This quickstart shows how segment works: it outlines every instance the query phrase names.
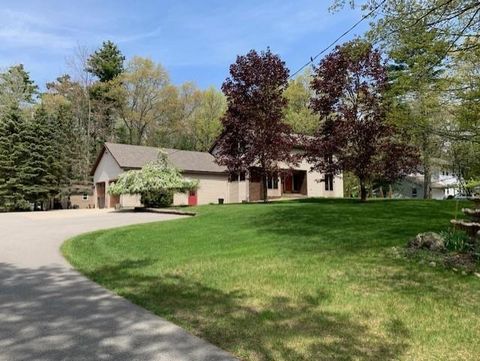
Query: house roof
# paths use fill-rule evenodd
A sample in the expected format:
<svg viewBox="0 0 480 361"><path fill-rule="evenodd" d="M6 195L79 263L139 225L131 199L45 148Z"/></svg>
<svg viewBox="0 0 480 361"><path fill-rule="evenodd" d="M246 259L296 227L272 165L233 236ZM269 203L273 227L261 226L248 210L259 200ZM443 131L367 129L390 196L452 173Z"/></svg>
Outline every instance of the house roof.
<svg viewBox="0 0 480 361"><path fill-rule="evenodd" d="M157 160L161 151L166 152L168 162L175 167L182 171L216 173L222 173L226 172L226 168L215 163L215 158L209 153L205 152L189 151L165 148L160 148L125 144L111 143L106 142L92 169L92 174L94 173L105 151L107 149L122 169L139 169L149 162Z"/></svg>
<svg viewBox="0 0 480 361"><path fill-rule="evenodd" d="M423 186L424 179L423 176L409 176L405 178L412 183L413 183L417 185ZM433 181L431 183L431 188L434 189L443 189L448 188L448 186L441 182L437 182Z"/></svg>

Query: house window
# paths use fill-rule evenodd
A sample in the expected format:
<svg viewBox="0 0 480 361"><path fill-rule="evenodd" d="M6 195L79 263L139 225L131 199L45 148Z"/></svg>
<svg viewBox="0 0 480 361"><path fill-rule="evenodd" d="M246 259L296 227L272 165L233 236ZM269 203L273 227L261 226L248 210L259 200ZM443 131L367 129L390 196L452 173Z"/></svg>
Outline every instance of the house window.
<svg viewBox="0 0 480 361"><path fill-rule="evenodd" d="M229 182L245 181L246 177L246 174L247 173L243 172L238 173L234 172L229 174Z"/></svg>
<svg viewBox="0 0 480 361"><path fill-rule="evenodd" d="M412 198L416 198L417 196L417 188L413 187L415 188L412 188Z"/></svg>
<svg viewBox="0 0 480 361"><path fill-rule="evenodd" d="M82 199L86 201L87 199L88 201L88 195L85 191L82 195Z"/></svg>
<svg viewBox="0 0 480 361"><path fill-rule="evenodd" d="M278 189L278 177L268 177L267 182L267 189Z"/></svg>
<svg viewBox="0 0 480 361"><path fill-rule="evenodd" d="M333 191L333 183L334 179L332 174L328 174L326 175L325 176L325 191Z"/></svg>

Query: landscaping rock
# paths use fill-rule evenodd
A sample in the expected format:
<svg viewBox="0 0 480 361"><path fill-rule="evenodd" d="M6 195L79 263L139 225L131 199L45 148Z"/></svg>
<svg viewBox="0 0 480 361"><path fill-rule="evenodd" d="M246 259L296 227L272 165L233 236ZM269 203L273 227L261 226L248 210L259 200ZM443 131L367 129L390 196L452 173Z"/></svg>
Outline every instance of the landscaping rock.
<svg viewBox="0 0 480 361"><path fill-rule="evenodd" d="M438 234L433 232L422 233L418 234L415 238L410 241L408 245L410 248L421 249L427 249L433 251L441 252L446 250L444 238Z"/></svg>
<svg viewBox="0 0 480 361"><path fill-rule="evenodd" d="M480 273L474 273L475 276L479 278L480 278Z"/></svg>
<svg viewBox="0 0 480 361"><path fill-rule="evenodd" d="M436 262L432 261L428 264L432 267L436 267Z"/></svg>

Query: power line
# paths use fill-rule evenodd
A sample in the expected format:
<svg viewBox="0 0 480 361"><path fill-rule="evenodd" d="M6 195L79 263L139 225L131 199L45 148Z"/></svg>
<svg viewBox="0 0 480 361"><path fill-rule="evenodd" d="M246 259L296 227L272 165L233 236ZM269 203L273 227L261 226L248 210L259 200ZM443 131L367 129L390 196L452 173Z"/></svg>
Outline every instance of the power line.
<svg viewBox="0 0 480 361"><path fill-rule="evenodd" d="M310 60L291 75L290 75L289 79L293 78L296 75L304 69L309 65L313 63L317 58L323 54L328 50L340 40L354 29L361 23L364 21L376 12L387 0L383 0L375 7L368 13L365 15L353 25L338 37L325 48L323 49L317 54L313 57L310 58Z"/></svg>

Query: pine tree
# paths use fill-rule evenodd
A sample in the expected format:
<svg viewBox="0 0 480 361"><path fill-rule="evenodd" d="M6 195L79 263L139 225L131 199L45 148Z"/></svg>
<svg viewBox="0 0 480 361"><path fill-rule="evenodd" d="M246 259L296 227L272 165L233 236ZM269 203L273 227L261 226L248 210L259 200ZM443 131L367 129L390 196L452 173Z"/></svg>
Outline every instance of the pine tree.
<svg viewBox="0 0 480 361"><path fill-rule="evenodd" d="M29 209L30 205L25 197L26 191L25 185L29 177L28 170L25 166L25 162L28 157L28 150L25 146L25 141L27 129L27 125L21 114L20 108L13 106L5 114L4 118L0 123L0 209L8 211Z"/></svg>
<svg viewBox="0 0 480 361"><path fill-rule="evenodd" d="M31 203L40 204L43 210L45 204L49 199L51 195L51 189L55 179L50 171L51 166L49 156L52 148L50 142L50 136L51 138L48 116L46 109L42 106L36 110L32 120L28 125L28 131L26 132L25 145L28 150L29 155L23 167L25 174L25 185L24 183L25 196Z"/></svg>
<svg viewBox="0 0 480 361"><path fill-rule="evenodd" d="M102 47L97 50L91 55L87 61L87 66L86 70L98 77L101 82L107 82L113 79L117 76L122 73L124 69L123 64L125 58L116 44L110 41L104 41Z"/></svg>

